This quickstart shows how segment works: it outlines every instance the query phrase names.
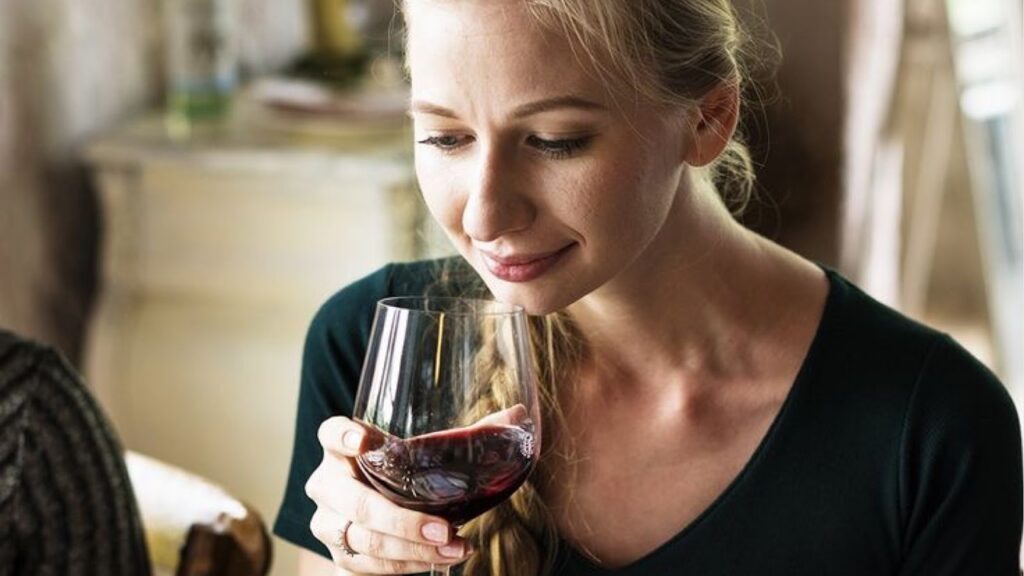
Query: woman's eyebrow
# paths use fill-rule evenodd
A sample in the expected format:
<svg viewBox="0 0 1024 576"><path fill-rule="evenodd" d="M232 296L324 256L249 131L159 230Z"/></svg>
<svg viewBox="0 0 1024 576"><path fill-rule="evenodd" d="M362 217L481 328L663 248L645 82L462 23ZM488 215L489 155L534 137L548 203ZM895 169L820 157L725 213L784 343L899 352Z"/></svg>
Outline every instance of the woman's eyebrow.
<svg viewBox="0 0 1024 576"><path fill-rule="evenodd" d="M573 108L587 110L606 110L606 107L599 103L575 96L561 96L553 98L544 99L519 106L512 112L512 117L517 119L540 113L563 108Z"/></svg>
<svg viewBox="0 0 1024 576"><path fill-rule="evenodd" d="M512 118L519 119L532 115L557 109L570 108L589 110L608 110L604 105L576 96L558 96L521 105L512 112ZM432 115L454 119L458 119L458 115L451 109L425 101L415 100L410 103L410 112Z"/></svg>
<svg viewBox="0 0 1024 576"><path fill-rule="evenodd" d="M418 113L439 116L454 119L458 119L458 115L453 111L447 108L424 101L412 101L410 105L410 113Z"/></svg>

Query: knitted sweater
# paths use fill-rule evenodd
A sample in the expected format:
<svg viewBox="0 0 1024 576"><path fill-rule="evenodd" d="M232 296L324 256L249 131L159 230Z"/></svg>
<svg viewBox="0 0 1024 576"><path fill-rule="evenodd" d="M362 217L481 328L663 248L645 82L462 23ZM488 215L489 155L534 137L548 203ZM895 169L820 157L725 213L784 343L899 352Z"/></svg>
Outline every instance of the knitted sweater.
<svg viewBox="0 0 1024 576"><path fill-rule="evenodd" d="M76 372L56 350L24 340L0 329L0 576L149 576L150 570L140 517L124 463L123 449L113 430Z"/></svg>

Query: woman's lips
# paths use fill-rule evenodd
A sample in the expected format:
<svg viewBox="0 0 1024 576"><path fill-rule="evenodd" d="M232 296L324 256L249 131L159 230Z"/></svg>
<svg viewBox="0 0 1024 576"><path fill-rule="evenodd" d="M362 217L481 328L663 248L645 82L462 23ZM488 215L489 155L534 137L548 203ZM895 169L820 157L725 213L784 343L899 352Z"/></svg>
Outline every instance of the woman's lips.
<svg viewBox="0 0 1024 576"><path fill-rule="evenodd" d="M572 243L554 252L542 254L526 255L513 255L502 257L485 252L481 252L486 266L493 275L503 280L511 282L526 282L537 278L552 268L576 244Z"/></svg>

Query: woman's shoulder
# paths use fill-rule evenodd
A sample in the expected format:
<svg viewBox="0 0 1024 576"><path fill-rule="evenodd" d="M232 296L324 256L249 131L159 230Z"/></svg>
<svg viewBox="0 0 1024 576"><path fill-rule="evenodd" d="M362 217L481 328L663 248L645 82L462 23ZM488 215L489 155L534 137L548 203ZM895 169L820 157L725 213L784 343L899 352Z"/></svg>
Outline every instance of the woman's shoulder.
<svg viewBox="0 0 1024 576"><path fill-rule="evenodd" d="M898 382L909 391L932 351L944 335L938 330L910 317L873 297L838 272L826 268L831 287L825 316L821 330L827 334L828 344L825 359L827 364L840 367L845 375L868 377L885 375L880 379L890 386Z"/></svg>
<svg viewBox="0 0 1024 576"><path fill-rule="evenodd" d="M922 568L914 573L932 573L938 549L961 562L989 562L1016 566L1020 540L1022 493L1021 430L1017 409L1007 389L991 371L951 337L942 334L935 342L915 384L904 414L898 449L899 459L898 477L899 515L904 525L904 541L910 543L905 565ZM964 568L956 573L997 573ZM960 554L968 549L977 553L975 557ZM983 554L978 546L988 548Z"/></svg>
<svg viewBox="0 0 1024 576"><path fill-rule="evenodd" d="M918 441L923 445L930 445L941 439L955 443L963 449L954 451L968 457L970 450L968 444L986 441L1020 445L1020 427L1018 413L1009 391L991 370L950 336L943 333L935 342L915 384L905 420L906 434L919 434Z"/></svg>
<svg viewBox="0 0 1024 576"><path fill-rule="evenodd" d="M835 301L835 314L840 317L836 327L841 334L851 340L859 339L870 347L879 350L896 350L905 353L903 346L910 345L915 347L924 348L931 346L941 333L933 328L880 301L866 292L853 282L834 270L826 268L833 293L831 299Z"/></svg>
<svg viewBox="0 0 1024 576"><path fill-rule="evenodd" d="M877 392L880 401L893 400L894 412L902 425L926 430L935 426L958 426L965 432L975 425L974 419L994 417L1001 419L1005 427L1012 430L1018 427L1015 407L1009 393L995 374L951 336L910 317L875 299L835 272L829 272L833 277L833 289L837 291L834 316L830 329L832 336L827 356L833 370L826 371L835 381L848 383L852 392L870 395Z"/></svg>
<svg viewBox="0 0 1024 576"><path fill-rule="evenodd" d="M878 541L886 540L908 572L930 574L948 567L958 573L998 573L981 563L1015 563L1019 547L1022 491L1021 432L1017 411L1007 390L994 373L949 335L907 316L872 297L836 272L830 272L832 291L822 329L827 336L821 340L797 402L790 403L789 427L776 437L808 466L810 486L837 486L837 515L847 514L854 526L862 509L862 525L878 526L877 510L886 507L889 528L871 535ZM796 468L789 459L779 458L789 468Z"/></svg>

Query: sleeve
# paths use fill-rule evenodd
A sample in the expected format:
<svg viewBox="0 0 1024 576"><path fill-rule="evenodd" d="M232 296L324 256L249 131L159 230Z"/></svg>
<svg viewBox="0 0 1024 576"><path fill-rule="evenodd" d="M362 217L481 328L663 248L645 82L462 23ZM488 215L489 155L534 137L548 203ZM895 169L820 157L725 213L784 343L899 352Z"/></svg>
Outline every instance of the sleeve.
<svg viewBox="0 0 1024 576"><path fill-rule="evenodd" d="M389 265L341 290L323 305L312 320L304 346L293 451L285 493L273 529L276 535L294 544L329 558L329 552L310 532L309 526L316 506L305 494L305 482L322 461L323 452L317 438L318 427L327 418L338 415L351 416L372 321L376 301L387 296L392 266Z"/></svg>
<svg viewBox="0 0 1024 576"><path fill-rule="evenodd" d="M947 336L937 342L913 392L905 420L901 450L900 486L901 518L904 526L903 561L899 576L925 575L930 576L959 575L1019 576L1024 492L1022 477L1021 432L1016 409L1006 389L990 371Z"/></svg>

